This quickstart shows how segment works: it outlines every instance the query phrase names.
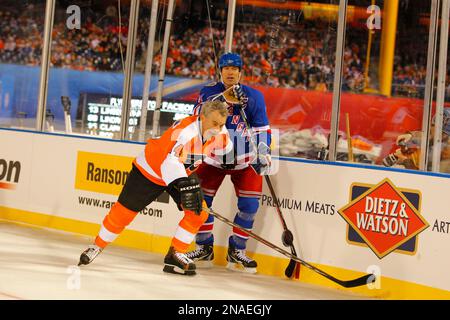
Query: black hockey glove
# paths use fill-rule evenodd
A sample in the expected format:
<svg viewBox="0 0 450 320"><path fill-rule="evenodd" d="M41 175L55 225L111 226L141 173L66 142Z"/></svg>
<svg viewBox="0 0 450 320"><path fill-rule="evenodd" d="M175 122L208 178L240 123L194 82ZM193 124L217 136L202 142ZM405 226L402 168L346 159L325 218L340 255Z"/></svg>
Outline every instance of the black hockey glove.
<svg viewBox="0 0 450 320"><path fill-rule="evenodd" d="M180 195L181 203L183 209L193 211L198 215L202 212L203 194L198 179L191 177L184 177L176 180L171 183L175 184L175 188L179 191Z"/></svg>
<svg viewBox="0 0 450 320"><path fill-rule="evenodd" d="M395 154L391 153L392 154L389 154L384 158L382 162L384 166L389 167L393 166L394 165L398 162L399 159L398 158Z"/></svg>

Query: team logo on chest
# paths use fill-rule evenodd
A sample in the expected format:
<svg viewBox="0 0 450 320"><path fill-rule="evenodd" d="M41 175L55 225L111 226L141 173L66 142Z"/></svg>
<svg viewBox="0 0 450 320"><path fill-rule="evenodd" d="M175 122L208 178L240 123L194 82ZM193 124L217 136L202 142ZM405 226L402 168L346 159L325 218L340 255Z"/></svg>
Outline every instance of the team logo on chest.
<svg viewBox="0 0 450 320"><path fill-rule="evenodd" d="M245 130L245 124L243 122L239 122L241 123L238 123L236 130L237 132L241 132L241 131Z"/></svg>
<svg viewBox="0 0 450 320"><path fill-rule="evenodd" d="M238 124L240 119L240 115L233 115L232 118L231 123L235 125L236 125Z"/></svg>

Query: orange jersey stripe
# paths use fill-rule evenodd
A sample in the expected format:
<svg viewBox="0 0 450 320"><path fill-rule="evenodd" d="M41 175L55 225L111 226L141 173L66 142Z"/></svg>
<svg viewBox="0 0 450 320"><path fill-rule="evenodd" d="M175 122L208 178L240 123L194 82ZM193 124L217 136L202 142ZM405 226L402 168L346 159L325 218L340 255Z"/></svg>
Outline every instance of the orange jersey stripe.
<svg viewBox="0 0 450 320"><path fill-rule="evenodd" d="M185 243L174 237L172 240L172 245L175 249L177 252L186 253L188 250L190 244L189 243Z"/></svg>
<svg viewBox="0 0 450 320"><path fill-rule="evenodd" d="M95 239L94 243L98 246L103 249L110 243L108 242L107 242L102 239L101 239L98 235Z"/></svg>

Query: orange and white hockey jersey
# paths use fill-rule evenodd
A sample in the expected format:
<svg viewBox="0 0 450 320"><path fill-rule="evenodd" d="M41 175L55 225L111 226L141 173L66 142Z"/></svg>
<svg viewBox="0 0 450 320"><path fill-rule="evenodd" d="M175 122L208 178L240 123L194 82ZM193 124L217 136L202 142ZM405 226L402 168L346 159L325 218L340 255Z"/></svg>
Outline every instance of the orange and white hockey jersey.
<svg viewBox="0 0 450 320"><path fill-rule="evenodd" d="M176 122L158 139L149 139L144 150L133 162L143 175L153 182L159 185L166 186L176 179L187 176L194 172L206 156L210 156L212 153L220 155L231 151L233 146L228 134L228 130L223 126L219 134L204 142L201 133L201 121L199 115L193 115Z"/></svg>

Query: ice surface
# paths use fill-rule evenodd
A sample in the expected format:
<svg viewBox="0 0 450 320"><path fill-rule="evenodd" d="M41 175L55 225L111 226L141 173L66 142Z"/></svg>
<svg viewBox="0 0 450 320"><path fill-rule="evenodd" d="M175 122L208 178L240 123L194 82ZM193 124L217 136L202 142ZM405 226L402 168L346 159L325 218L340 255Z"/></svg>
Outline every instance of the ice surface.
<svg viewBox="0 0 450 320"><path fill-rule="evenodd" d="M287 300L310 299L358 299L365 298L353 294L275 277L232 272L223 267L216 266L211 269L199 269L196 276L190 277L163 273L163 255L111 245L90 265L76 268L80 254L92 241L90 237L0 220L0 299L142 299L161 300L200 299L205 300L226 299Z"/></svg>

